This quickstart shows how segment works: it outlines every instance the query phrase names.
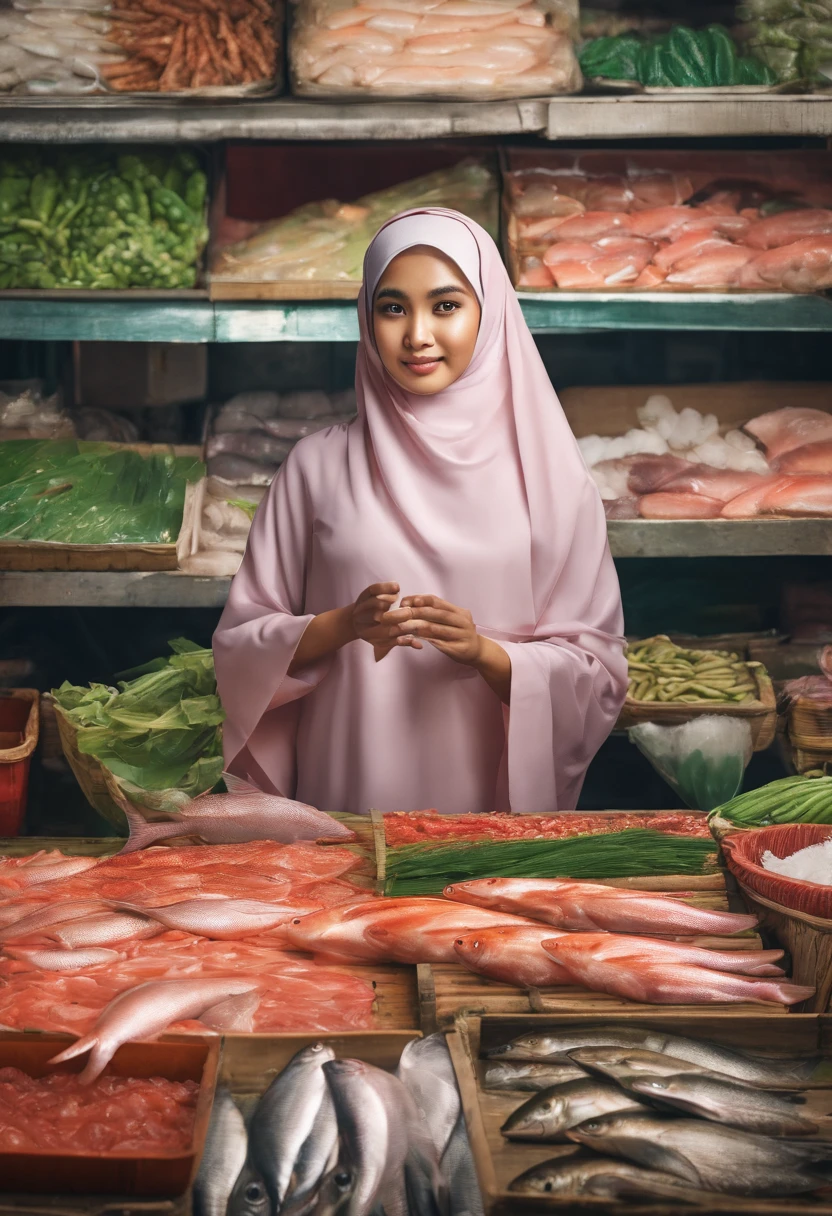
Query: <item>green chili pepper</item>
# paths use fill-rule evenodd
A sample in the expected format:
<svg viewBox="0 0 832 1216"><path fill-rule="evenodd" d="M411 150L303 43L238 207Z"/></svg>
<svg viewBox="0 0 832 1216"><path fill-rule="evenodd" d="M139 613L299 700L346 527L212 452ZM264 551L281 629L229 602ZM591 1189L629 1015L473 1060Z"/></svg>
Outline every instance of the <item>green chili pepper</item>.
<svg viewBox="0 0 832 1216"><path fill-rule="evenodd" d="M189 176L185 187L184 200L191 211L196 215L201 217L204 211L207 192L207 177L202 171L196 171Z"/></svg>

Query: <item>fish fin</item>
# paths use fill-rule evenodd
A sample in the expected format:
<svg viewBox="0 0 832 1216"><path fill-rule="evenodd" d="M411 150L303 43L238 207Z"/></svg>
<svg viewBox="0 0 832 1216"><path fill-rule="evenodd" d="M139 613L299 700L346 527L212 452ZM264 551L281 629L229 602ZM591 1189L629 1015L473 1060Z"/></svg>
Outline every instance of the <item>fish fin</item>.
<svg viewBox="0 0 832 1216"><path fill-rule="evenodd" d="M125 815L130 833L129 838L121 850L120 854L130 853L147 847L155 841L176 834L171 828L171 822L159 823L149 823L139 809L127 800L123 794L117 794L114 785L110 790L111 795Z"/></svg>
<svg viewBox="0 0 832 1216"><path fill-rule="evenodd" d="M246 780L224 771L222 774L222 779L226 786L228 793L237 796L249 796L263 793L254 784Z"/></svg>
<svg viewBox="0 0 832 1216"><path fill-rule="evenodd" d="M198 1020L210 1029L229 1032L252 1033L253 1019L261 1000L261 992L256 989L247 993L240 994L220 1002L202 1013Z"/></svg>
<svg viewBox="0 0 832 1216"><path fill-rule="evenodd" d="M646 1151L644 1160L638 1163L655 1170L668 1173L684 1179L695 1187L702 1188L702 1179L695 1167L682 1153L657 1143L645 1143Z"/></svg>
<svg viewBox="0 0 832 1216"><path fill-rule="evenodd" d="M66 1062L79 1056L94 1048L98 1043L98 1037L95 1035L87 1035L79 1039L63 1051L46 1062L50 1065Z"/></svg>

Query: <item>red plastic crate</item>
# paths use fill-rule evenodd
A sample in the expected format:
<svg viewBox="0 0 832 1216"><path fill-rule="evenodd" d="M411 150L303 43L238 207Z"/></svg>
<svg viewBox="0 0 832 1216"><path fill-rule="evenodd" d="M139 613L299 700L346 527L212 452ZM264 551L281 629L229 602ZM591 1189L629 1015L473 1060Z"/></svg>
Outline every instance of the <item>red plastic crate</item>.
<svg viewBox="0 0 832 1216"><path fill-rule="evenodd" d="M15 689L0 693L0 837L11 837L19 834L25 817L31 756L37 744L39 732L39 691L32 689Z"/></svg>

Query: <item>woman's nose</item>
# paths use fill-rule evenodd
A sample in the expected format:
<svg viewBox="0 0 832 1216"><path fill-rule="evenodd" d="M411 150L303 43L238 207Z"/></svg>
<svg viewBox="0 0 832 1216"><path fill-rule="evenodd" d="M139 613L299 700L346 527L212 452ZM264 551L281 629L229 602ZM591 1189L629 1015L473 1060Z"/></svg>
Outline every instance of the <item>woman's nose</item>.
<svg viewBox="0 0 832 1216"><path fill-rule="evenodd" d="M415 350L433 345L434 341L429 316L422 314L417 310L411 316L411 322L404 340L406 345Z"/></svg>

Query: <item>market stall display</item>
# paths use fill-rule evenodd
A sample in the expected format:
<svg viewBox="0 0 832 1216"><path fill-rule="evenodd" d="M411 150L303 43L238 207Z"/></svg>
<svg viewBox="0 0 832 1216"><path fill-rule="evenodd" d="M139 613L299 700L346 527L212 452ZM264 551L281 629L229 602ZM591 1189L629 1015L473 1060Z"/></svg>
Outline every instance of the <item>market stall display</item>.
<svg viewBox="0 0 832 1216"><path fill-rule="evenodd" d="M581 75L573 48L573 11L561 0L493 0L485 10L473 0L421 0L403 13L394 2L337 4L332 0L296 0L289 54L293 92L302 96L432 97L480 100L577 92L581 86Z"/></svg>
<svg viewBox="0 0 832 1216"><path fill-rule="evenodd" d="M720 153L683 154L535 153L510 150L506 158L504 201L508 257L513 281L520 290L738 290L812 292L832 286L832 183L822 161L803 160L800 153L787 153L775 160L750 153L723 159Z"/></svg>
<svg viewBox="0 0 832 1216"><path fill-rule="evenodd" d="M75 149L54 153L48 149L5 149L0 164L0 289L15 288L59 289L172 289L196 287L199 277L201 255L209 237L205 221L207 180L197 156L190 151L142 150L113 153Z"/></svg>
<svg viewBox="0 0 832 1216"><path fill-rule="evenodd" d="M630 33L593 38L581 47L579 60L583 74L591 83L634 81L651 89L680 88L706 88L748 86L759 87L773 84L778 79L774 70L761 59L740 53L728 30L715 24L699 30L677 24L668 32L644 39Z"/></svg>
<svg viewBox="0 0 832 1216"><path fill-rule="evenodd" d="M818 673L785 681L780 688L779 708L785 719L784 741L789 749L789 759L798 773L817 770L826 771L826 766L832 765L832 647L826 645L817 654Z"/></svg>
<svg viewBox="0 0 832 1216"><path fill-rule="evenodd" d="M822 1197L831 1158L828 1121L830 1070L819 1019L807 1018L784 1035L780 1017L712 1014L705 1020L665 1012L647 1020L600 1010L579 1019L567 1013L510 1018L468 1015L448 1039L466 1110L486 1212L534 1210L568 1212L587 1203L624 1211L631 1204L692 1205L691 1210L755 1211L761 1200L775 1216L830 1208ZM550 1086L534 1095L510 1088L513 1073L520 1080L533 1069L549 1070Z"/></svg>
<svg viewBox="0 0 832 1216"><path fill-rule="evenodd" d="M832 823L832 777L805 775L782 778L742 794L719 806L713 811L711 822L722 833L728 830L752 829L788 823Z"/></svg>
<svg viewBox="0 0 832 1216"><path fill-rule="evenodd" d="M358 294L365 251L378 228L402 210L424 207L444 207L464 212L495 236L498 224L498 185L495 175L485 162L467 158L458 164L348 202L330 199L303 205L284 217L262 225L242 224L236 220L221 219L215 237L210 273L212 298L246 298L246 289L257 299L257 284L275 284L279 298L319 298L335 294L351 298Z"/></svg>
<svg viewBox="0 0 832 1216"><path fill-rule="evenodd" d="M748 46L754 55L768 65L781 82L798 82L828 89L831 80L832 48L832 7L827 0L789 0L788 4L777 0L744 0L738 6L737 15L744 23Z"/></svg>

